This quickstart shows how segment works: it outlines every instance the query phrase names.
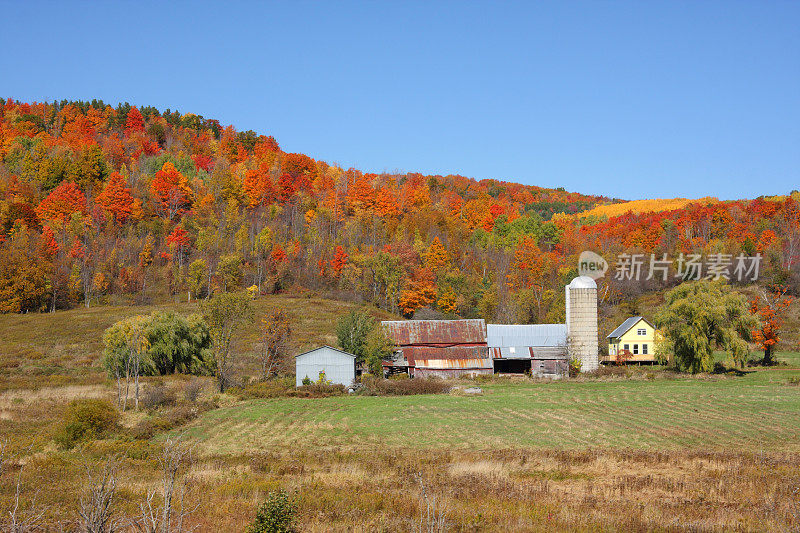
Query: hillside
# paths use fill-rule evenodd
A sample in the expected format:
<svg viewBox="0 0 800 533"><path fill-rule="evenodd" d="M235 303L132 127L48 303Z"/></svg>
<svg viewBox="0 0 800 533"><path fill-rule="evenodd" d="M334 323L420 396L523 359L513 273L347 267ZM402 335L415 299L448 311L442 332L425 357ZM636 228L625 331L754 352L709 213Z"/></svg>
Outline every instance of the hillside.
<svg viewBox="0 0 800 533"><path fill-rule="evenodd" d="M734 201L640 200L624 203L607 198L494 180L478 181L457 175L375 174L335 166L299 153L285 153L273 137L236 129L192 113L89 102L22 103L0 99L0 312L44 311L111 303L141 304L194 299L211 293L252 287L263 295L304 288L335 298L370 303L392 313L408 316L425 307L445 316L480 317L499 322L557 322L564 315L556 294L576 274L577 256L585 249L601 252L612 263L620 253L667 254L673 261L682 253L763 255L759 283L787 285L793 294L800 293L800 210L795 196ZM675 263L669 280L661 285L606 278L599 283L611 305L675 283Z"/></svg>

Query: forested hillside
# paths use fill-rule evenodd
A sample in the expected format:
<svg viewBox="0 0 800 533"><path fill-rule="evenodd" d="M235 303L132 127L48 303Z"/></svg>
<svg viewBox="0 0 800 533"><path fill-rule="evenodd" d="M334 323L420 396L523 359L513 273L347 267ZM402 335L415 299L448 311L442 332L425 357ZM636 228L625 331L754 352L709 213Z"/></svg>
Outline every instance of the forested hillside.
<svg viewBox="0 0 800 533"><path fill-rule="evenodd" d="M663 209L638 206L629 211L617 200L494 180L478 181L457 175L371 174L282 151L275 138L233 128L191 113L92 102L26 103L0 99L0 312L46 311L105 301L138 302L206 297L209 293L247 288L256 294L308 289L350 300L372 302L388 310L409 315L426 307L445 314L484 317L491 320L533 322L560 320L563 315L562 287L576 272L578 253L589 248L610 258L621 252L677 256L681 252L764 255L762 279L799 289L800 217L798 195L732 202L680 202ZM654 286L615 280L610 274L600 285L604 300L617 302ZM614 203L613 209L580 214L595 207Z"/></svg>

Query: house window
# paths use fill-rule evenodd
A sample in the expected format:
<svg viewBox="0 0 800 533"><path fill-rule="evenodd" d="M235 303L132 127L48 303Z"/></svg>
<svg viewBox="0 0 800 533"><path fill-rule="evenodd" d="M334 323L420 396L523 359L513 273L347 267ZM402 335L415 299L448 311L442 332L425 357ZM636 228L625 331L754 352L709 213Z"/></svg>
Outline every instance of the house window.
<svg viewBox="0 0 800 533"><path fill-rule="evenodd" d="M629 344L624 344L623 350L624 349L625 351L629 351L630 347Z"/></svg>
<svg viewBox="0 0 800 533"><path fill-rule="evenodd" d="M638 329L637 330L637 335L642 336L646 335L647 332L645 328L640 328Z"/></svg>
<svg viewBox="0 0 800 533"><path fill-rule="evenodd" d="M646 343L642 345L642 353L643 355L647 355L648 353L648 343L647 345Z"/></svg>
<svg viewBox="0 0 800 533"><path fill-rule="evenodd" d="M634 344L633 347L633 353L634 355L638 355L639 351L639 346L638 344Z"/></svg>

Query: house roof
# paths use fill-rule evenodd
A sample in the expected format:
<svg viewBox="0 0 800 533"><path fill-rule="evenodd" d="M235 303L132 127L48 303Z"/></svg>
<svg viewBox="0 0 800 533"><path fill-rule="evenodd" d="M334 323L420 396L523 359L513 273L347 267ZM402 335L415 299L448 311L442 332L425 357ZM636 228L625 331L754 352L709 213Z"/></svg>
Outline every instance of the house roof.
<svg viewBox="0 0 800 533"><path fill-rule="evenodd" d="M417 345L430 346L478 345L486 346L486 325L483 319L468 319L466 320L422 320L384 321L380 323L390 339L399 346Z"/></svg>
<svg viewBox="0 0 800 533"><path fill-rule="evenodd" d="M355 359L356 355L337 349L328 345L324 345L307 351L299 354L294 357L297 358L305 355L322 349L327 348L340 353L348 356Z"/></svg>
<svg viewBox="0 0 800 533"><path fill-rule="evenodd" d="M655 327L648 320L641 316L634 316L627 319L619 326L606 337L609 338L619 338L636 325L638 322L643 320L649 325L655 329Z"/></svg>
<svg viewBox="0 0 800 533"><path fill-rule="evenodd" d="M487 346L501 348L508 347L552 347L566 345L567 335L567 329L565 324L531 324L523 325L487 324Z"/></svg>

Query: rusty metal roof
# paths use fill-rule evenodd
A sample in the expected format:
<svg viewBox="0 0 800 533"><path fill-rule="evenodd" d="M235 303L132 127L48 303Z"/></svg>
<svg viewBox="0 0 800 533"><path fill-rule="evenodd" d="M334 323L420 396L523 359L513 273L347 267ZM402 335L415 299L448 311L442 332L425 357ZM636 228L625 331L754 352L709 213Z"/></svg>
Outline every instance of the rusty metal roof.
<svg viewBox="0 0 800 533"><path fill-rule="evenodd" d="M455 370L482 369L489 369L493 368L493 363L491 359L485 358L480 358L476 359L420 359L416 361L415 368L420 369Z"/></svg>
<svg viewBox="0 0 800 533"><path fill-rule="evenodd" d="M403 347L402 352L409 365L415 365L422 360L461 360L488 359L488 349L484 346L466 346L462 345L454 346L412 346Z"/></svg>
<svg viewBox="0 0 800 533"><path fill-rule="evenodd" d="M441 345L448 346L466 344L486 346L486 325L484 319L469 319L465 320L424 320L386 321L380 322L386 333L395 344L402 347L412 345L420 345L424 346Z"/></svg>

